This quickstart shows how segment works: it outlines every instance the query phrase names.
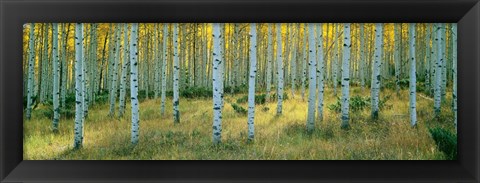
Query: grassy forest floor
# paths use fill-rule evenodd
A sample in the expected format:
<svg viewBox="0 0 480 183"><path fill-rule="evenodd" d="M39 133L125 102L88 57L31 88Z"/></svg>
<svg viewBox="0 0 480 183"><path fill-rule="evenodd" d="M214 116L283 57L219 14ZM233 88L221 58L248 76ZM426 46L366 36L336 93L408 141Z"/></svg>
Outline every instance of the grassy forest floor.
<svg viewBox="0 0 480 183"><path fill-rule="evenodd" d="M315 123L315 131L310 134L305 131L308 94L303 102L298 90L294 99L290 91L286 91L289 99L283 102L283 115L276 116L276 100L260 105L256 105L255 122L255 143L247 143L247 116L235 112L230 104L247 94L225 94L225 101L222 124L222 143L216 147L212 145L212 98L196 99L180 98L180 124L174 125L172 117L172 99L167 97L165 116L160 116L160 99L146 100L140 103L140 142L135 146L130 146L130 104L127 103L126 115L122 118L108 116L109 107L108 103L90 107L88 117L85 121L84 132L84 143L82 149L73 150L73 119L62 118L60 122L59 133L51 133L51 120L40 113L42 106L33 111L32 120L24 122L24 160L127 160L200 159L312 159L356 159L375 160L379 159L418 160L437 160L446 159L446 155L439 151L429 132L429 128L440 127L454 132L453 121L453 113L451 109L451 92L447 91L446 101L443 105L440 120L433 118L433 100L423 94L417 94L417 106L418 126L411 129L408 108L408 89L403 89L398 97L394 91L386 89L381 92L380 99L390 96L381 110L379 119L375 121L370 120L370 104L362 110L350 112L350 130L340 130L340 115L328 107L337 102L337 98L333 96L331 88L327 88L325 94L324 121ZM351 87L350 96L371 96L368 89L362 92L359 87ZM240 105L247 109L247 102Z"/></svg>

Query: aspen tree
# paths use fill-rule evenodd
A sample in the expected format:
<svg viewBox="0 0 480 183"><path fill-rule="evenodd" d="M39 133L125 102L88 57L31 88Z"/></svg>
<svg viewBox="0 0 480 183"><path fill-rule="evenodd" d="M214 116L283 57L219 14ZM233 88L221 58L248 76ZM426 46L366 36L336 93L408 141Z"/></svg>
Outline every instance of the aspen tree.
<svg viewBox="0 0 480 183"><path fill-rule="evenodd" d="M53 108L54 114L52 128L54 132L58 132L58 125L60 118L59 97L60 94L59 89L59 77L60 69L59 65L58 46L58 25L57 23L53 23L53 46L52 55L53 61L52 59L53 75L53 89L52 93L53 97Z"/></svg>
<svg viewBox="0 0 480 183"><path fill-rule="evenodd" d="M378 118L379 108L379 101L380 83L381 77L380 72L381 62L381 58L383 46L383 32L382 30L383 28L381 23L376 23L375 26L375 48L374 59L372 75L371 92L371 113L373 119L377 119Z"/></svg>
<svg viewBox="0 0 480 183"><path fill-rule="evenodd" d="M308 64L309 68L309 88L308 107L308 111L307 122L306 127L308 132L312 132L314 128L315 123L315 119L316 89L316 76L317 62L315 56L316 56L315 52L316 48L315 43L315 39L314 24L310 23L308 25L308 44L309 60ZM305 31L303 36L307 37L306 31Z"/></svg>
<svg viewBox="0 0 480 183"><path fill-rule="evenodd" d="M179 47L178 38L178 24L176 23L174 24L173 25L173 42L174 46L173 57L174 57L173 66L173 115L174 123L176 124L180 122L179 101L179 85L180 69L178 51L178 45Z"/></svg>
<svg viewBox="0 0 480 183"><path fill-rule="evenodd" d="M342 72L342 80L341 84L342 88L342 94L341 103L342 101L341 110L341 128L344 129L349 128L349 83L350 79L349 75L350 71L349 72L350 66L350 52L351 46L350 27L350 23L345 23L344 26L344 33L343 31L344 38L343 51Z"/></svg>
<svg viewBox="0 0 480 183"><path fill-rule="evenodd" d="M213 129L212 133L213 137L213 143L218 145L221 141L222 125L222 106L221 108L223 98L223 94L220 88L223 85L219 84L222 82L221 77L222 77L220 69L223 69L220 65L222 61L221 50L221 32L219 23L213 23L213 50L212 54L213 62L212 78L213 84L212 82L213 88Z"/></svg>
<svg viewBox="0 0 480 183"><path fill-rule="evenodd" d="M250 57L250 70L248 96L248 140L253 142L254 138L254 128L255 106L255 80L257 69L257 41L256 24L252 22L251 26L250 35L250 49L249 53Z"/></svg>
<svg viewBox="0 0 480 183"><path fill-rule="evenodd" d="M130 78L131 110L131 114L132 112L131 119L132 119L131 124L131 144L137 144L139 139L139 124L140 122L139 117L139 113L138 90L138 23L133 23L131 27L130 38Z"/></svg>
<svg viewBox="0 0 480 183"><path fill-rule="evenodd" d="M83 73L83 34L83 23L76 23L75 29L75 73L76 77L75 84L75 88L76 98L75 96L76 103L76 107L74 131L74 148L77 149L82 147L83 141L83 130L84 110L83 106L84 102L83 89L83 81L82 77Z"/></svg>
<svg viewBox="0 0 480 183"><path fill-rule="evenodd" d="M35 48L34 43L35 39L34 34L35 24L31 22L30 26L29 45L29 56L28 69L27 94L26 119L30 120L31 118L32 105L32 101L34 89L33 85L35 72L34 74L35 56Z"/></svg>
<svg viewBox="0 0 480 183"><path fill-rule="evenodd" d="M415 33L415 23L410 23L409 31L410 43L410 53L409 51L410 57L410 70L409 83L410 103L410 107L409 105L410 113L410 117L411 125L412 127L416 126L417 122L416 107L416 65L415 46L416 48L415 41L416 40Z"/></svg>
<svg viewBox="0 0 480 183"><path fill-rule="evenodd" d="M276 25L277 33L277 83L277 95L278 99L277 104L277 115L282 114L283 93L284 82L283 81L283 70L282 51L282 42L281 27L281 23L277 23Z"/></svg>

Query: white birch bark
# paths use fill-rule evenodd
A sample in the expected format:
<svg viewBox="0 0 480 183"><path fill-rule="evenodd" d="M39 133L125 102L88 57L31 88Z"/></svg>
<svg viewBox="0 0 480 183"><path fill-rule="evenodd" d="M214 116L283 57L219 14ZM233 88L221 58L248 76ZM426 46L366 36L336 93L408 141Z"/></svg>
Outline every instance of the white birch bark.
<svg viewBox="0 0 480 183"><path fill-rule="evenodd" d="M138 90L138 23L133 23L131 28L130 37L130 78L131 110L132 113L131 118L132 120L131 125L131 144L137 144L139 140L139 113Z"/></svg>
<svg viewBox="0 0 480 183"><path fill-rule="evenodd" d="M180 122L179 103L179 81L180 69L178 53L178 45L179 47L178 38L178 24L176 23L174 24L173 25L173 40L174 48L173 55L174 59L173 72L173 116L174 122L175 124Z"/></svg>
<svg viewBox="0 0 480 183"><path fill-rule="evenodd" d="M301 87L301 96L302 100L304 100L306 84L306 80L307 70L306 66L307 64L307 36L307 26L308 25L304 24L303 33L303 51L302 70Z"/></svg>
<svg viewBox="0 0 480 183"><path fill-rule="evenodd" d="M441 41L441 23L437 23L436 36L437 54L435 66L435 78L434 99L434 108L435 116L439 117L441 105L441 80L443 61Z"/></svg>
<svg viewBox="0 0 480 183"><path fill-rule="evenodd" d="M58 132L58 124L60 119L59 96L60 98L59 83L59 77L60 69L59 65L58 44L58 25L57 23L53 23L53 47L52 54L53 62L52 60L53 74L53 89L52 93L53 97L53 108L54 114L52 128L54 132Z"/></svg>
<svg viewBox="0 0 480 183"><path fill-rule="evenodd" d="M268 24L268 40L267 57L268 61L267 62L267 70L266 79L267 83L266 84L266 97L268 101L270 98L271 85L272 73L272 68L273 52L272 35L273 35L272 24Z"/></svg>
<svg viewBox="0 0 480 183"><path fill-rule="evenodd" d="M115 46L113 50L113 54L112 75L112 81L110 91L110 105L109 116L111 116L113 117L115 112L116 94L117 89L116 87L118 75L119 51L120 39L120 27L118 24L115 29Z"/></svg>
<svg viewBox="0 0 480 183"><path fill-rule="evenodd" d="M26 113L26 117L29 121L31 119L32 103L32 99L34 91L34 85L33 87L34 77L35 55L35 51L34 40L35 40L34 35L35 24L31 22L30 26L29 47L29 53L28 72L27 91L27 100Z"/></svg>
<svg viewBox="0 0 480 183"><path fill-rule="evenodd" d="M278 99L277 104L277 115L282 114L283 93L284 87L283 74L283 70L282 51L282 42L281 27L281 23L277 23L276 25L277 33L277 83L277 95Z"/></svg>
<svg viewBox="0 0 480 183"><path fill-rule="evenodd" d="M123 60L121 77L120 86L119 113L119 117L123 117L123 115L125 111L126 99L125 100L126 90L127 74L130 63L128 59L129 50L127 45L129 45L128 38L128 24L125 23L123 26L124 30L124 37L123 42L124 46L123 53Z"/></svg>
<svg viewBox="0 0 480 183"><path fill-rule="evenodd" d="M323 32L322 25L324 25L320 23L318 24L317 25L317 31L316 29L317 35L317 53L316 51L317 57L316 55L317 63L317 73L318 91L317 118L320 122L323 121L323 116L324 96L324 82L325 68L323 48Z"/></svg>
<svg viewBox="0 0 480 183"><path fill-rule="evenodd" d="M83 70L83 23L76 23L75 38L75 80L76 78L75 84L75 88L76 98L75 96L76 103L76 107L74 131L74 148L77 149L82 147L83 141L83 113L84 112L83 105L84 100L82 83L83 79L82 80Z"/></svg>
<svg viewBox="0 0 480 183"><path fill-rule="evenodd" d="M340 41L338 38L339 27L338 23L336 26L335 24L335 38L334 36L335 42L334 51L335 51L333 60L332 69L332 73L333 79L332 77L333 89L333 95L336 96L337 96L337 91L338 77L337 72L338 74L338 56L339 58L338 47L339 47L338 45Z"/></svg>
<svg viewBox="0 0 480 183"><path fill-rule="evenodd" d="M371 92L371 114L373 119L377 119L378 118L379 108L379 102L380 82L381 78L380 73L382 49L383 49L383 32L382 30L383 28L381 23L376 23L375 26L375 48L374 59L372 75Z"/></svg>
<svg viewBox="0 0 480 183"><path fill-rule="evenodd" d="M401 32L399 32L399 25L401 25L397 23L395 24L394 25L394 30L395 48L394 61L395 71L395 75L396 91L397 95L400 95L400 88L399 84L400 78L400 44L399 46L400 40L399 41Z"/></svg>
<svg viewBox="0 0 480 183"><path fill-rule="evenodd" d="M221 108L223 98L223 94L220 89L222 80L221 79L221 65L222 59L220 41L221 43L221 32L219 23L213 23L213 50L212 54L213 62L212 78L213 84L212 82L213 90L213 125L212 127L213 143L218 145L221 141L222 125L222 106Z"/></svg>
<svg viewBox="0 0 480 183"><path fill-rule="evenodd" d="M168 54L167 50L168 32L168 24L164 23L163 26L163 51L162 51L164 56L162 60L162 67L161 72L162 77L161 90L161 108L160 106L161 115L164 116L165 112L165 108L166 90L166 74Z"/></svg>
<svg viewBox="0 0 480 183"><path fill-rule="evenodd" d="M415 49L416 45L415 40L416 42L415 31L415 23L410 23L409 26L410 48L409 46L410 52L409 50L410 58L410 74L409 79L410 77L409 83L410 103L409 110L410 108L410 119L411 125L412 127L416 126L417 122L416 105L416 62Z"/></svg>
<svg viewBox="0 0 480 183"><path fill-rule="evenodd" d="M350 27L350 23L345 23L344 26L344 33L343 31L344 38L343 51L342 72L342 79L341 83L342 87L342 96L341 103L342 101L341 110L341 118L342 122L341 124L341 128L344 129L349 127L349 89L350 73L349 68L350 70L350 52L351 46Z"/></svg>
<svg viewBox="0 0 480 183"><path fill-rule="evenodd" d="M316 93L316 78L317 62L315 56L316 56L315 52L316 48L315 43L315 39L314 24L309 22L308 27L308 44L309 60L308 64L309 68L309 88L308 107L308 111L307 122L306 127L308 132L309 132L313 131L315 124L315 115ZM307 37L306 30L304 33L305 37Z"/></svg>
<svg viewBox="0 0 480 183"><path fill-rule="evenodd" d="M366 48L364 41L365 43L364 25L362 22L360 25L360 49L361 53L360 58L360 79L362 92L364 91L365 87L365 68L366 56L365 52Z"/></svg>
<svg viewBox="0 0 480 183"><path fill-rule="evenodd" d="M257 69L257 51L256 53L257 45L257 41L256 24L252 22L251 26L250 35L250 72L249 80L248 105L248 140L253 142L254 138L254 128L255 106L255 81Z"/></svg>

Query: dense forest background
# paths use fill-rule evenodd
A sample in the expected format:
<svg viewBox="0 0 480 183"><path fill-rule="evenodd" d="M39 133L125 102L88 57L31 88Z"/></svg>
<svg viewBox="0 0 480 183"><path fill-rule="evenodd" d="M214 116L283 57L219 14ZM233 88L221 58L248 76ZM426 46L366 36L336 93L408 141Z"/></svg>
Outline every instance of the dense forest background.
<svg viewBox="0 0 480 183"><path fill-rule="evenodd" d="M112 23L36 23L24 25L23 54L25 123L24 128L24 159L456 159L456 36L456 24L444 23L376 23L324 23L320 24L298 23L227 23L223 24L199 23L166 24L140 23L128 24Z"/></svg>

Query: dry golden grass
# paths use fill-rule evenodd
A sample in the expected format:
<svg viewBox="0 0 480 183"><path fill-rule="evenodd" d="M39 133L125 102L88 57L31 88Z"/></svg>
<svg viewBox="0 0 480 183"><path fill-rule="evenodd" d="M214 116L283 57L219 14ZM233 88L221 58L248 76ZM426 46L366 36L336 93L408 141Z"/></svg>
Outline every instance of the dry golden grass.
<svg viewBox="0 0 480 183"><path fill-rule="evenodd" d="M324 121L316 121L316 130L310 134L305 131L307 108L307 100L302 101L298 92L293 100L290 91L286 91L290 98L283 103L283 115L276 116L276 101L256 106L255 121L255 141L247 144L247 117L235 113L230 104L243 95L234 95L226 94L222 126L222 143L217 146L212 146L212 99L180 99L181 122L177 125L173 125L171 97L167 99L165 116L160 115L160 99L146 100L140 104L140 142L135 146L130 145L130 107L123 118L108 118L108 104L90 107L88 118L85 121L84 146L78 150L72 150L73 138L73 120L61 119L59 133L55 134L50 131L51 121L37 111L33 112L32 120L24 122L24 160L51 160L55 159L70 160L157 160L172 159L181 160L226 159L293 160L304 159L327 160L393 160L428 160L445 159L444 154L437 149L428 131L428 127L439 126L453 130L453 120L450 104L451 92L447 97L447 101L442 107L442 121L432 120L433 112L433 100L417 96L418 125L415 129L410 127L408 108L408 91L404 90L398 98L393 91L387 90L382 91L381 96L392 95L386 106L380 113L380 118L376 121L370 121L370 107L358 112L351 112L351 128L347 130L340 130L340 116L326 107L335 102L331 89L327 89L325 95ZM368 88L363 92L357 87L352 87L351 95L370 96ZM268 106L268 111L261 110Z"/></svg>

